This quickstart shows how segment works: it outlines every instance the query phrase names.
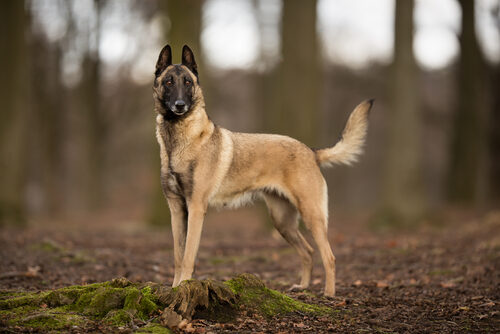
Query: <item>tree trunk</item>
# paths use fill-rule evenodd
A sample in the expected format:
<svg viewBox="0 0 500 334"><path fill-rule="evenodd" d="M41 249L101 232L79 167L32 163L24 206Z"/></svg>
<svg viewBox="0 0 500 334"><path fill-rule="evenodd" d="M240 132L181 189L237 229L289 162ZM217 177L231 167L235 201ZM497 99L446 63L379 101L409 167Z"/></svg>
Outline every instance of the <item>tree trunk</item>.
<svg viewBox="0 0 500 334"><path fill-rule="evenodd" d="M84 171L85 188L87 207L90 209L97 209L102 208L105 197L104 191L105 187L104 183L106 138L107 128L106 123L105 112L101 105L101 65L99 55L100 14L102 3L100 0L94 0L94 4L97 24L93 27L95 36L95 50L91 49L90 42L83 63L83 75L81 87L82 104L84 113L85 131L84 135L86 144L85 150L86 154L86 168Z"/></svg>
<svg viewBox="0 0 500 334"><path fill-rule="evenodd" d="M289 135L311 146L315 145L319 139L317 134L320 103L321 80L316 27L317 16L316 12L317 2L313 0L309 1L295 0L287 0L283 2L282 25L282 55L283 59L279 69L279 85L282 93L277 95L280 100L279 107L272 122L275 126L274 131Z"/></svg>
<svg viewBox="0 0 500 334"><path fill-rule="evenodd" d="M423 193L424 189L422 169L420 137L421 133L421 122L419 112L419 96L416 82L418 73L413 53L413 33L414 29L413 18L414 0L396 1L395 16L395 32L394 57L390 82L391 113L388 129L388 152L386 164L384 207L387 218L395 223L410 224L415 223L424 213L424 200Z"/></svg>
<svg viewBox="0 0 500 334"><path fill-rule="evenodd" d="M61 81L61 63L62 53L59 43L50 43L40 34L33 34L30 47L37 56L32 61L31 71L37 74L32 78L33 96L32 107L34 111L33 118L36 124L33 131L37 139L35 144L37 153L35 159L36 173L43 190L42 213L52 216L60 212L63 206L62 185L63 172L62 159L62 150L64 122L66 118L62 106L64 95L64 88Z"/></svg>
<svg viewBox="0 0 500 334"><path fill-rule="evenodd" d="M27 114L28 110L27 103L30 91L27 78L26 33L29 22L25 8L25 2L20 0L6 0L0 2L0 25L2 33L0 35L0 71L1 75L0 84L0 103L2 104L0 116L0 225L8 223L17 224L24 223L26 216L25 200L26 169L28 129L26 125L28 120Z"/></svg>
<svg viewBox="0 0 500 334"><path fill-rule="evenodd" d="M478 197L478 183L482 159L480 147L485 143L484 123L480 120L484 114L484 105L482 101L484 97L481 92L484 88L482 70L482 60L475 32L475 15L474 1L459 0L462 10L462 30L460 36L460 47L461 51L459 64L458 93L459 100L457 113L454 120L451 147L451 155L449 165L448 196L451 202L459 204L473 204Z"/></svg>
<svg viewBox="0 0 500 334"><path fill-rule="evenodd" d="M162 11L168 18L164 27L164 32L166 39L165 43L171 44L174 63L180 63L183 44L188 44L195 54L199 69L202 69L201 62L201 49L200 45L201 23L202 0L192 0L188 1L176 0L160 1L160 6Z"/></svg>
<svg viewBox="0 0 500 334"><path fill-rule="evenodd" d="M497 93L498 87L500 87L500 65L496 64L491 72L490 86L490 90L492 98L492 112L489 124L489 138L488 142L489 146L490 168L489 182L490 186L490 195L493 203L497 205L500 204L500 94ZM498 33L500 33L500 4L493 12Z"/></svg>
<svg viewBox="0 0 500 334"><path fill-rule="evenodd" d="M500 66L496 65L492 74L491 87L493 87L492 93L493 103L491 119L489 123L490 124L489 131L489 146L490 166L491 166L489 178L490 182L490 194L492 201L496 201L497 205L500 204L500 95L494 91L500 87Z"/></svg>

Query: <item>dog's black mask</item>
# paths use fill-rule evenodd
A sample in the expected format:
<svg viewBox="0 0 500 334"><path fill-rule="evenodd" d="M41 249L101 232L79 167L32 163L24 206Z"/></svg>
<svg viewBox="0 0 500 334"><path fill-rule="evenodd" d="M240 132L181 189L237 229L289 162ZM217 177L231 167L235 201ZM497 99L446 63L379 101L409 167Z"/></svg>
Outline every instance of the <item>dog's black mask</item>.
<svg viewBox="0 0 500 334"><path fill-rule="evenodd" d="M155 79L155 86L157 93L157 97L160 102L162 107L160 111L165 118L169 120L175 120L185 117L189 112L193 105L193 99L196 82L193 81L192 73L196 76L196 81L198 76L196 63L194 59L194 55L189 47L185 45L183 48L182 59L182 65L178 64L174 65L171 64L172 55L170 46L168 45L162 49L156 66ZM158 89L160 85L162 89Z"/></svg>

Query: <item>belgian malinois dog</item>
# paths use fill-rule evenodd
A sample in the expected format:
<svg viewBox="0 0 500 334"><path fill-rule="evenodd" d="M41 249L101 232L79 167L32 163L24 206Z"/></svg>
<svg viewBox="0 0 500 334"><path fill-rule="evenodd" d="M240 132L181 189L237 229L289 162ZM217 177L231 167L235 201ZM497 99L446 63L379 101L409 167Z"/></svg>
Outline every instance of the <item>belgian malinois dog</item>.
<svg viewBox="0 0 500 334"><path fill-rule="evenodd" d="M162 50L157 61L153 91L156 115L156 133L161 155L161 184L171 212L175 263L174 287L191 278L198 249L205 214L209 206L222 207L237 207L257 197L262 197L268 207L276 228L283 237L299 254L302 264L301 283L291 288L304 289L309 287L313 263L312 258L313 250L299 230L298 218L300 214L306 227L310 230L319 250L326 275L324 294L329 297L335 295L335 260L327 236L328 219L327 186L319 167L335 164L352 164L361 153L367 130L367 118L373 100L363 102L356 107L349 117L340 139L333 147L315 150L296 140L283 135L238 133L217 126L207 116L202 89L199 84L197 66L193 52L186 44L182 49L182 64L172 64L171 46L166 45Z"/></svg>

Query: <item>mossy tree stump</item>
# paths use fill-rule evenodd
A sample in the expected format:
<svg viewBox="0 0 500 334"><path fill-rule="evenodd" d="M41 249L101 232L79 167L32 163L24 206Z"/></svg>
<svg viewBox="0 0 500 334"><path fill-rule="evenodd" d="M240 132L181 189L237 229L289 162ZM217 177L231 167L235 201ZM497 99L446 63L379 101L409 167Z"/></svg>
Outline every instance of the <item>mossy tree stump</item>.
<svg viewBox="0 0 500 334"><path fill-rule="evenodd" d="M253 275L243 274L225 282L210 280L193 280L185 281L178 287L172 288L156 283L133 283L124 278L115 279L111 281L81 286L72 286L51 291L34 293L22 292L0 291L0 324L4 326L49 331L63 331L69 328L85 327L92 323L112 327L136 325L145 330L153 325L161 329L160 325L172 328L185 324L193 318L203 318L218 322L231 321L243 309L258 313L267 317L296 312L320 315L330 315L334 312L329 308L299 302L274 290L266 288L263 282Z"/></svg>

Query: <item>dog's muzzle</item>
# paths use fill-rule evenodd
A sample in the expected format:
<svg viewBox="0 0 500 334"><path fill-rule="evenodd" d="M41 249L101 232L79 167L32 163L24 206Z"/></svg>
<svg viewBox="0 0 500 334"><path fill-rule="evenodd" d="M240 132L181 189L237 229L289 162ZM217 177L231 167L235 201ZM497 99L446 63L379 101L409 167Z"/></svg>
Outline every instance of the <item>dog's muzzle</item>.
<svg viewBox="0 0 500 334"><path fill-rule="evenodd" d="M186 104L183 100L179 100L175 101L174 105L170 107L171 111L177 115L181 115L187 112L188 110L188 108Z"/></svg>

